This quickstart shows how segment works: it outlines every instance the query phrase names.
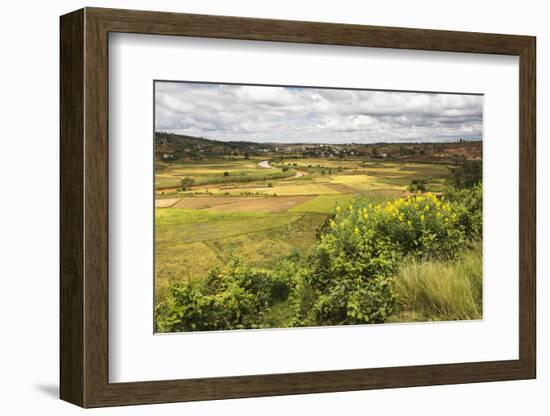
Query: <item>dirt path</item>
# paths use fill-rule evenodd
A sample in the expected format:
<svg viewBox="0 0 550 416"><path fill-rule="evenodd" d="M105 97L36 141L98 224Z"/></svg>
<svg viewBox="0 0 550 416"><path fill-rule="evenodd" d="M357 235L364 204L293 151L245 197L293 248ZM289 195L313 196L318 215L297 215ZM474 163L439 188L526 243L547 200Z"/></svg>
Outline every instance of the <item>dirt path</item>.
<svg viewBox="0 0 550 416"><path fill-rule="evenodd" d="M258 163L257 164L258 167L271 169L274 167L272 166L271 166L268 160L265 160ZM302 177L308 175L308 173L303 171L297 171L297 173L293 176L296 177Z"/></svg>
<svg viewBox="0 0 550 416"><path fill-rule="evenodd" d="M173 206L181 200L181 198L157 198L159 199L155 199L155 207L158 208L168 208Z"/></svg>

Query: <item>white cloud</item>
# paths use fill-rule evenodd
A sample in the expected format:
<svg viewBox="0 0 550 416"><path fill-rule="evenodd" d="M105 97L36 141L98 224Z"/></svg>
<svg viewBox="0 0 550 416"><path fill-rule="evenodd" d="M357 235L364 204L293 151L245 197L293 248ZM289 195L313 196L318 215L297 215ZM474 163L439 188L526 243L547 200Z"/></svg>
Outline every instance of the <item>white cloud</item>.
<svg viewBox="0 0 550 416"><path fill-rule="evenodd" d="M450 141L460 139L482 139L482 96L471 95L309 88L257 86L176 82L156 82L155 91L156 130L173 132L228 141L239 140L262 142L327 142L338 143L353 142L357 143L423 141Z"/></svg>

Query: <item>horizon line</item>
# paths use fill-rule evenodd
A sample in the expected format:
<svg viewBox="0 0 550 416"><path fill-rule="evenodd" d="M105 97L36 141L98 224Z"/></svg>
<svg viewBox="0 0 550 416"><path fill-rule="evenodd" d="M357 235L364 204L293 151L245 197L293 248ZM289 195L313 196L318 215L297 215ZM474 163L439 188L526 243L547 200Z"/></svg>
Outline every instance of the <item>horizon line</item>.
<svg viewBox="0 0 550 416"><path fill-rule="evenodd" d="M436 141L380 141L367 143L361 142L346 142L342 143L324 142L279 142L275 141L265 142L261 142L245 140L227 140L229 141L200 136L195 136L178 133L175 133L167 131L156 131L155 129L154 134L160 133L161 134L170 134L178 136L219 142L222 143L246 143L264 145L313 145L317 144L330 145L368 145L391 144L438 144L442 143L446 144L453 143L457 143L459 139L467 142L483 142L483 138L463 138L446 140Z"/></svg>

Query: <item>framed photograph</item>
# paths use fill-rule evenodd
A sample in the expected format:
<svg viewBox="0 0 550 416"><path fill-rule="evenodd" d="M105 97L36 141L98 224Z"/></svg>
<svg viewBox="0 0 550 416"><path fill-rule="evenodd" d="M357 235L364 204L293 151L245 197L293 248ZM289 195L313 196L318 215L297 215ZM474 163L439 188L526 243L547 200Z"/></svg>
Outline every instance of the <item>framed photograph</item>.
<svg viewBox="0 0 550 416"><path fill-rule="evenodd" d="M92 407L526 379L536 378L535 287L535 158L535 37L92 8L84 8L61 17L61 213L60 398L83 407Z"/></svg>

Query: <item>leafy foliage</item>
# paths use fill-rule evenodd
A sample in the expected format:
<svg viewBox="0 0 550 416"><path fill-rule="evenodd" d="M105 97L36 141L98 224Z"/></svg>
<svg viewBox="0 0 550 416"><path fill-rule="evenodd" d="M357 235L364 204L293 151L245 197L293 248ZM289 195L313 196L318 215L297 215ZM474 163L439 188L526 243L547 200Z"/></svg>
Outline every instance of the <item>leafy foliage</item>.
<svg viewBox="0 0 550 416"><path fill-rule="evenodd" d="M464 241L464 232L457 225L458 219L451 204L440 201L435 195L429 195L402 198L383 204L371 205L360 199L344 210L338 207L335 215L329 222L329 231L322 234L313 257L311 273L306 276L306 282L315 292L311 308L302 318L305 324L347 324L384 322L398 304L392 288L392 276L400 260L405 257L425 258L429 257L452 258Z"/></svg>
<svg viewBox="0 0 550 416"><path fill-rule="evenodd" d="M194 179L189 177L184 177L186 178L181 179L180 183L181 187L181 189L185 191L186 190L193 185L194 181Z"/></svg>
<svg viewBox="0 0 550 416"><path fill-rule="evenodd" d="M426 190L426 182L425 180L413 179L410 184L408 188L409 192L425 192Z"/></svg>
<svg viewBox="0 0 550 416"><path fill-rule="evenodd" d="M451 169L452 177L452 183L454 187L459 188L470 188L481 183L482 179L482 160L464 160L461 164Z"/></svg>
<svg viewBox="0 0 550 416"><path fill-rule="evenodd" d="M170 293L167 300L159 304L157 308L157 329L161 332L174 332L196 330L214 330L256 328L264 327L263 316L275 302L285 300L288 296L290 282L287 275L280 270L274 273L264 269L250 268L237 259L232 259L224 270L215 268L211 270L207 278L202 282L173 283L170 287Z"/></svg>
<svg viewBox="0 0 550 416"><path fill-rule="evenodd" d="M476 239L481 239L482 237L483 224L482 211L483 202L482 197L482 187L481 182L468 189L463 189L451 188L446 194L449 202L453 204L458 220L458 224L464 231L467 238L471 240Z"/></svg>

